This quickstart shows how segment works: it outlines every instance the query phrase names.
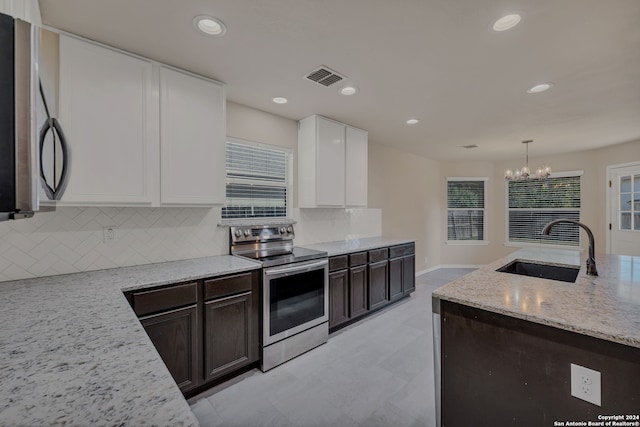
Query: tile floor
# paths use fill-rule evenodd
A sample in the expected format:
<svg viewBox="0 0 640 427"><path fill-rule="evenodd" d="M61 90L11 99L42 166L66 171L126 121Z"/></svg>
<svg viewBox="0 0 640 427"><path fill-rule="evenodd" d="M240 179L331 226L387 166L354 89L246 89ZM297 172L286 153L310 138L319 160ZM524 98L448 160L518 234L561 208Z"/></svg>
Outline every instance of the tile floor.
<svg viewBox="0 0 640 427"><path fill-rule="evenodd" d="M284 427L342 427L361 426L372 427L435 426L431 302L431 294L434 289L473 270L470 269L441 269L419 276L416 281L416 290L412 296L381 311L366 319L330 335L327 343L266 373L254 370L192 398L189 402L202 427L254 427L261 426Z"/></svg>

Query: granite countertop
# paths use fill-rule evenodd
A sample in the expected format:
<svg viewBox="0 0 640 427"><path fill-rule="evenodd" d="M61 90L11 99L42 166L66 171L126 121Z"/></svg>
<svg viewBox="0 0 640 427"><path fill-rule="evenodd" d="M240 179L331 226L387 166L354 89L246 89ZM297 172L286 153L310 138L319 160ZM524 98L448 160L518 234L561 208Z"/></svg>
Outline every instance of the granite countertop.
<svg viewBox="0 0 640 427"><path fill-rule="evenodd" d="M640 257L596 254L598 277L586 276L585 256L576 251L537 248L519 250L442 287L433 292L434 298L458 303L586 335L640 348ZM536 261L554 264L581 266L576 283L569 283L494 271L515 259Z"/></svg>
<svg viewBox="0 0 640 427"><path fill-rule="evenodd" d="M303 247L327 252L329 256L333 256L379 248L415 242L415 240L389 237L367 237L369 238L351 239L307 245L302 245Z"/></svg>
<svg viewBox="0 0 640 427"><path fill-rule="evenodd" d="M84 426L198 426L197 421L124 296L123 291L261 268L256 262L230 256L220 256L56 276L0 283L0 401L0 426L44 426L55 425Z"/></svg>

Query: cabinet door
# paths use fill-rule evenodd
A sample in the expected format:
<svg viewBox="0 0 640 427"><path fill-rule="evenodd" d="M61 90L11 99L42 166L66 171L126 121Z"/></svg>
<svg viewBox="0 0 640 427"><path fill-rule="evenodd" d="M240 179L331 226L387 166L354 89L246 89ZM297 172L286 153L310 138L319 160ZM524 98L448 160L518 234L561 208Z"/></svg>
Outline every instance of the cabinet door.
<svg viewBox="0 0 640 427"><path fill-rule="evenodd" d="M161 66L160 71L160 127L161 183L160 200L162 204L206 205L225 204L225 139L226 135L224 87L217 83Z"/></svg>
<svg viewBox="0 0 640 427"><path fill-rule="evenodd" d="M217 378L233 370L250 363L256 360L255 346L252 338L254 334L252 320L252 304L251 291L239 295L205 302L205 353L204 357L205 363L205 381Z"/></svg>
<svg viewBox="0 0 640 427"><path fill-rule="evenodd" d="M346 131L346 205L354 207L367 207L368 160L368 132L347 126Z"/></svg>
<svg viewBox="0 0 640 427"><path fill-rule="evenodd" d="M349 280L348 270L345 269L329 273L329 326L330 328L341 324L349 320Z"/></svg>
<svg viewBox="0 0 640 427"><path fill-rule="evenodd" d="M323 206L341 207L345 205L345 125L318 117L316 157L316 205Z"/></svg>
<svg viewBox="0 0 640 427"><path fill-rule="evenodd" d="M349 273L349 279L351 314L351 319L367 313L368 309L367 269L366 265L350 268Z"/></svg>
<svg viewBox="0 0 640 427"><path fill-rule="evenodd" d="M404 295L407 295L414 291L415 291L415 255L403 257L403 262L402 287Z"/></svg>
<svg viewBox="0 0 640 427"><path fill-rule="evenodd" d="M196 305L186 307L141 318L140 321L177 384L183 392L192 388L198 384L197 354L198 350L197 323L197 310Z"/></svg>
<svg viewBox="0 0 640 427"><path fill-rule="evenodd" d="M389 260L389 297L391 301L398 299L403 296L403 258L397 258Z"/></svg>
<svg viewBox="0 0 640 427"><path fill-rule="evenodd" d="M380 262L369 264L369 308L372 310L385 305L389 299L388 286L388 263L386 260Z"/></svg>
<svg viewBox="0 0 640 427"><path fill-rule="evenodd" d="M71 159L69 181L61 204L143 205L152 203L151 187L157 170L157 119L152 100L152 64L147 61L70 37L60 35L60 103L59 118L68 141Z"/></svg>

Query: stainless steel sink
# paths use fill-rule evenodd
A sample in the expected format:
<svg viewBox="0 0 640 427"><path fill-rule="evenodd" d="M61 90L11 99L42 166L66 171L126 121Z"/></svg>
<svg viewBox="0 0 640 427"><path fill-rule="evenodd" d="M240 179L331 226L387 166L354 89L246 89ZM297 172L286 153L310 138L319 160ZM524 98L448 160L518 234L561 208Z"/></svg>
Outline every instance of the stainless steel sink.
<svg viewBox="0 0 640 427"><path fill-rule="evenodd" d="M542 278L572 283L575 283L580 268L576 266L565 266L539 263L534 261L518 260L514 260L495 271L534 277Z"/></svg>

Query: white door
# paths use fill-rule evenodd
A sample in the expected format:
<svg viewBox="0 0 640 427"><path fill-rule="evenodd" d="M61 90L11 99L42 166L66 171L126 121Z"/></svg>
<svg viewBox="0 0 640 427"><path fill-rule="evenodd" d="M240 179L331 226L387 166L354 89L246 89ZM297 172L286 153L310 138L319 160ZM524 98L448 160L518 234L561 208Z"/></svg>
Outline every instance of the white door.
<svg viewBox="0 0 640 427"><path fill-rule="evenodd" d="M640 163L628 165L608 167L608 172L610 184L609 213L610 230L609 235L610 250L611 254L640 256Z"/></svg>

